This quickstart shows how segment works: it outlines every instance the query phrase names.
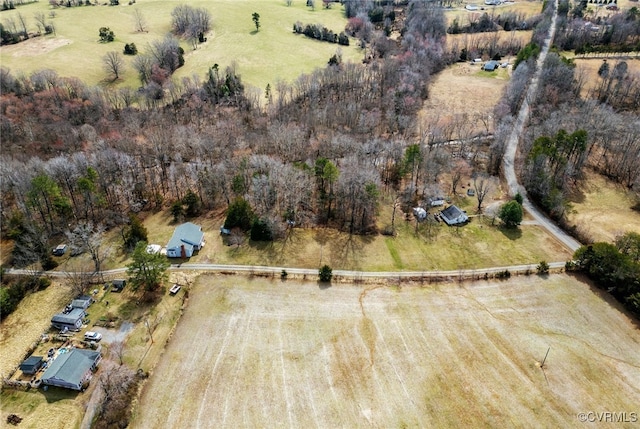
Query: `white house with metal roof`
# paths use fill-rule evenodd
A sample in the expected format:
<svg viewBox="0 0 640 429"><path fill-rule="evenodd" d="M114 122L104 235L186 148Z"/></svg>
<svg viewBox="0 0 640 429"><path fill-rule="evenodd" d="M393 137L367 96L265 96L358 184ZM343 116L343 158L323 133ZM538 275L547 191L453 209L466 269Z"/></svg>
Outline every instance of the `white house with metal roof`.
<svg viewBox="0 0 640 429"><path fill-rule="evenodd" d="M184 258L191 257L196 250L200 250L205 245L204 234L200 226L189 222L180 225L176 228L172 237L167 245L167 257Z"/></svg>

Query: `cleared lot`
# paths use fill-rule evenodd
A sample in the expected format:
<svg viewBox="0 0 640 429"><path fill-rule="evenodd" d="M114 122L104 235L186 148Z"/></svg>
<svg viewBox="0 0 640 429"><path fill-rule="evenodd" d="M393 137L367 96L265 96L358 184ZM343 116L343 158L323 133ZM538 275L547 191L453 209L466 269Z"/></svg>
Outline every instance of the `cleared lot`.
<svg viewBox="0 0 640 429"><path fill-rule="evenodd" d="M592 411L640 412L640 334L635 324L583 283L563 274L543 279L533 276L503 282L397 287L337 286L321 289L317 284L203 275L190 292L190 303L164 355L145 388L132 428L179 427L515 427L582 427L576 413ZM539 364L550 346L550 351L543 373Z"/></svg>

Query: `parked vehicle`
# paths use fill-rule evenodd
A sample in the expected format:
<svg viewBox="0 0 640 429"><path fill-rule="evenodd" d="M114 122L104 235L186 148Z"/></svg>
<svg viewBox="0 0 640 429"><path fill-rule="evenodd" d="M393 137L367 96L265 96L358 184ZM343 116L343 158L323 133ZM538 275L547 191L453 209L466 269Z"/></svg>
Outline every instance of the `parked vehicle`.
<svg viewBox="0 0 640 429"><path fill-rule="evenodd" d="M53 251L53 255L57 256L61 256L65 254L67 250L67 245L65 244L61 244L54 248Z"/></svg>
<svg viewBox="0 0 640 429"><path fill-rule="evenodd" d="M95 341L97 342L101 340L102 338L102 334L98 332L90 331L89 331L85 333L84 337L85 341Z"/></svg>

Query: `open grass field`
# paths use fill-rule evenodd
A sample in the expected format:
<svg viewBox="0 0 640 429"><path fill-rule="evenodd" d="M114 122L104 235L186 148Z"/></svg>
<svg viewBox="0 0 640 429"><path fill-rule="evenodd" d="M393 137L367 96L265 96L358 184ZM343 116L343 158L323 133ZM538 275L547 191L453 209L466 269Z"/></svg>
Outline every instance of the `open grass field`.
<svg viewBox="0 0 640 429"><path fill-rule="evenodd" d="M601 79L598 75L598 71L606 57L603 57L596 58L573 58L576 65L576 75L584 74L585 78L585 83L580 94L584 98L588 98L591 96L591 92L600 84ZM636 58L629 59L625 59L628 66L629 74L640 75L640 59ZM612 70L618 62L623 60L621 59L613 58L607 60ZM574 53L569 53L570 58Z"/></svg>
<svg viewBox="0 0 640 429"><path fill-rule="evenodd" d="M459 8L451 9L445 11L445 16L449 25L457 18L459 21L460 25L467 25L471 17L478 18L485 13L498 15L502 13L511 12L522 14L528 18L536 15L540 13L542 9L542 2L535 0L521 0L510 2L497 6L488 6L484 4L484 0L468 0L463 2ZM466 10L464 6L469 5L477 5L485 10L470 11Z"/></svg>
<svg viewBox="0 0 640 429"><path fill-rule="evenodd" d="M494 107L501 97L508 82L510 69L500 68L493 72L486 72L481 70L481 65L471 65L467 62L453 64L435 76L429 88L429 98L424 102L423 107L419 114L419 121L428 124L438 123L441 127L448 127L465 115L474 123L472 129L474 133L493 132L493 121L489 121L489 130L479 117L487 118L493 116ZM508 57L503 61L509 61Z"/></svg>
<svg viewBox="0 0 640 429"><path fill-rule="evenodd" d="M576 414L592 411L640 412L640 334L636 324L586 284L564 274L546 277L521 277L504 282L368 288L349 284L326 288L314 283L202 276L190 295L191 299L163 358L144 390L131 428L181 427L219 428L231 427L585 427ZM550 347L543 373L539 365Z"/></svg>
<svg viewBox="0 0 640 429"><path fill-rule="evenodd" d="M185 65L174 74L177 79L196 75L203 79L212 65L217 62L222 69L235 62L244 82L263 91L269 82L273 88L278 80L293 81L301 74L325 65L338 48L337 44L319 42L291 32L296 20L306 24L320 23L338 33L344 29L346 22L342 7L338 4L327 10L320 6L313 10L305 6L305 2L296 1L288 8L283 0L217 0L213 1L193 0L188 5L206 8L211 13L213 24L206 43L201 44L195 52L186 41L182 43L185 53ZM145 51L148 43L162 38L170 32L171 11L183 2L175 0L144 0L129 6L124 0L119 6L88 6L55 9L55 18L49 19L56 27L56 36L37 37L16 45L0 47L0 62L17 74L23 72L28 74L43 67L53 69L61 76L78 77L88 84L113 85L104 81L106 74L103 70L102 57L110 51L122 52L126 43L135 43L140 53ZM44 12L47 16L52 10L47 2L41 1L0 13L0 21L5 23L21 14L26 18L29 30L36 32L36 23L33 17L36 12ZM136 33L133 16L135 8L142 13L148 25L148 33ZM341 47L343 59L359 61L363 55L353 42L350 47ZM140 84L133 68L128 67L121 81L115 84L136 87ZM99 44L98 29L104 26L114 31L116 39L113 43ZM256 33L251 16L254 11L260 14L261 29ZM131 64L133 58L124 56L127 64Z"/></svg>
<svg viewBox="0 0 640 429"><path fill-rule="evenodd" d="M589 172L582 191L582 195L571 203L572 209L568 217L570 223L581 225L592 237L594 241L613 242L617 236L627 232L635 232L640 233L640 213L631 209L635 201L632 194L624 187L613 183L600 175Z"/></svg>

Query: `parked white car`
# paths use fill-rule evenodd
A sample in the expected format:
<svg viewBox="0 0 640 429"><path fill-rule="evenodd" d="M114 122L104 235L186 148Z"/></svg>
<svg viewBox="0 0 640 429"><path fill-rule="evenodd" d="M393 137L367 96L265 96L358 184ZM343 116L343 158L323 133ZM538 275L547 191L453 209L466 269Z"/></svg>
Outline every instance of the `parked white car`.
<svg viewBox="0 0 640 429"><path fill-rule="evenodd" d="M97 342L101 340L102 338L102 334L98 332L90 331L89 331L85 333L84 337L85 341L95 341Z"/></svg>

